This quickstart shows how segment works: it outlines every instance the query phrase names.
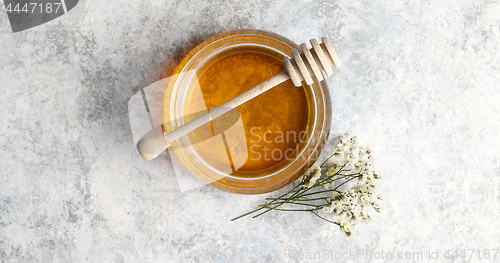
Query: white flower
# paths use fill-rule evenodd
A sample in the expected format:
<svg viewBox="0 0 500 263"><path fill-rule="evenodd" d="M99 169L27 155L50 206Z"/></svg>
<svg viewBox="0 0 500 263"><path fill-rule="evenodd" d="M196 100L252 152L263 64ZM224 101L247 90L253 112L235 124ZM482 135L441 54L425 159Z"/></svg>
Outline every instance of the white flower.
<svg viewBox="0 0 500 263"><path fill-rule="evenodd" d="M304 177L306 177L306 178L310 176L310 174L314 171L315 167L313 166L311 167L305 172Z"/></svg>
<svg viewBox="0 0 500 263"><path fill-rule="evenodd" d="M372 157L371 152L371 150L367 149L363 149L360 151L359 158L362 162L368 161L371 161Z"/></svg>
<svg viewBox="0 0 500 263"><path fill-rule="evenodd" d="M335 218L335 221L339 226L341 230L346 236L350 237L352 233L352 225L350 225L349 220L342 216L340 216Z"/></svg>
<svg viewBox="0 0 500 263"><path fill-rule="evenodd" d="M346 135L340 138L340 143L346 146L353 145L355 145L357 143L357 139L356 136L348 135Z"/></svg>
<svg viewBox="0 0 500 263"><path fill-rule="evenodd" d="M372 164L373 160L371 152L369 149L360 148L357 143L357 138L353 136L345 136L340 139L340 143L335 146L333 154L327 162L328 168L324 174L326 175L325 180L331 179L330 183L322 182L322 186L327 189L334 189L333 194L328 200L328 203L321 208L322 213L334 213L337 215L334 221L346 236L352 237L352 229L361 221L366 221L371 219L371 213L375 211L379 212L381 197L376 193L378 181L382 178L375 170ZM314 186L322 175L321 167L314 166L306 174L304 182L305 187L310 188ZM342 180L348 180L349 178L353 180L343 186L346 188L336 190L339 185L343 185Z"/></svg>
<svg viewBox="0 0 500 263"><path fill-rule="evenodd" d="M341 168L340 166L337 166L329 168L327 172L326 171L327 176L333 176L338 173L338 172Z"/></svg>
<svg viewBox="0 0 500 263"><path fill-rule="evenodd" d="M309 177L305 183L305 186L309 188L315 184L317 180L321 177L321 168L320 168L316 166L311 167L313 168L312 171L310 171L308 177ZM312 169L308 169L310 170Z"/></svg>
<svg viewBox="0 0 500 263"><path fill-rule="evenodd" d="M322 208L321 211L325 213L332 213L334 209L334 206L333 208L332 204L328 205L327 205Z"/></svg>
<svg viewBox="0 0 500 263"><path fill-rule="evenodd" d="M380 211L380 196L375 194L376 185L379 176L374 173L371 164L365 161L362 166L361 170L359 172L360 176L351 187L345 189L340 193L335 192L329 204L323 207L322 212L327 213L335 212L338 216L335 222L339 225L342 232L344 232L347 236L351 236L352 232L352 228L362 220L371 220L370 211L374 210L378 212Z"/></svg>
<svg viewBox="0 0 500 263"><path fill-rule="evenodd" d="M349 137L347 136L343 136L340 140L340 144L345 145L346 145L350 144Z"/></svg>
<svg viewBox="0 0 500 263"><path fill-rule="evenodd" d="M373 174L374 173L369 170L365 169L361 169L359 172L361 176L360 178L359 176L359 181L365 182L369 182L374 180L375 179Z"/></svg>
<svg viewBox="0 0 500 263"><path fill-rule="evenodd" d="M370 150L358 147L357 137L352 136L345 136L340 139L340 143L335 146L332 156L325 162L326 166L313 166L305 173L299 189L294 188L283 196L289 197L284 202L282 198L271 199L266 205L242 216L245 216L258 211L265 207L267 212L281 205L301 205L301 209L291 209L287 211L309 211L330 222L338 225L341 231L352 239L352 230L359 222L369 220L373 211L379 212L382 198L377 193L377 183L382 178L372 165L373 159ZM318 208L324 213L335 213L334 221L324 218L317 213ZM327 190L316 191L317 187L323 187ZM311 206L307 209L302 209L304 205ZM333 193L330 198L326 193ZM261 216L262 212L253 217Z"/></svg>

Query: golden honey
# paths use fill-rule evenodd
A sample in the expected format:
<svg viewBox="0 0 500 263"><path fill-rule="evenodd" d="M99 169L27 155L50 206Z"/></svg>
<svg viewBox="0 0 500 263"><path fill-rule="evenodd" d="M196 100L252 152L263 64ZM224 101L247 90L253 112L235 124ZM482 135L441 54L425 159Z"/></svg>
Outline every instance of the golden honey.
<svg viewBox="0 0 500 263"><path fill-rule="evenodd" d="M289 80L240 106L177 140L171 148L175 153L176 159L192 174L204 181L227 191L252 194L269 192L280 188L299 178L317 159L328 136L331 122L331 112L329 94L325 83L316 81L311 85L305 85L297 88ZM212 37L204 41L190 51L172 72L173 77L169 84L164 106L165 123L170 123L164 130L169 131L177 128L202 114L281 72L284 71L283 58L291 55L291 50L299 47L290 40L273 33L257 30L234 30Z"/></svg>
<svg viewBox="0 0 500 263"><path fill-rule="evenodd" d="M247 152L239 154L232 149L235 145L214 145L223 142L214 140L213 144L206 143L197 147L197 151L201 158L214 167L220 167L227 161L227 157L217 153L222 146L227 148L233 170L234 163L243 161L235 159L245 158L243 166L238 167L238 171L257 171L269 168L285 160L290 159L292 154L300 142L306 135L305 131L307 126L309 113L306 93L302 87L296 88L291 81L286 81L267 92L245 103L237 108L241 116L245 133L245 138L240 138L237 142L246 143ZM199 78L198 84L202 94L198 100L194 99L188 100L186 107L188 114L193 113L200 109L200 103L208 109L216 107L249 89L283 71L284 67L281 61L265 54L254 52L241 52L224 57L209 67ZM196 137L206 137L206 133L210 133L213 128L201 129L193 133L193 140L198 141Z"/></svg>

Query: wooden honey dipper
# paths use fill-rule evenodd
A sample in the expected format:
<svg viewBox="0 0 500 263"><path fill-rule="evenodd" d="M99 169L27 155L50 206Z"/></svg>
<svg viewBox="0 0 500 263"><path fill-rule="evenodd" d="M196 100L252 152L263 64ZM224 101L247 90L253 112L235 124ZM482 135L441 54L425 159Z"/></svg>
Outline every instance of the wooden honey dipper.
<svg viewBox="0 0 500 263"><path fill-rule="evenodd" d="M324 79L321 71L324 71L328 77L333 74L332 66L339 68L341 64L335 51L331 43L327 37L321 37L322 42L321 44L315 39L310 40L312 47L310 50L304 42L300 46L301 53L297 49L292 50L292 58L285 57L283 61L286 70L248 90L228 101L170 132L154 134L143 138L138 142L137 147L142 157L146 160L150 160L156 157L167 148L171 146L174 141L199 127L224 114L244 103L256 97L287 80L290 79L296 87L301 87L304 80L308 86L314 83L312 76L315 76L318 82Z"/></svg>

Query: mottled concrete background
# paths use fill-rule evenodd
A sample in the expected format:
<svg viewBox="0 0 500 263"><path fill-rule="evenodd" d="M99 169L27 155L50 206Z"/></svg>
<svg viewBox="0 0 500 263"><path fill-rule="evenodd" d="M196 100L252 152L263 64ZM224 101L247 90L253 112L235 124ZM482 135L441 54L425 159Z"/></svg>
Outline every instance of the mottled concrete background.
<svg viewBox="0 0 500 263"><path fill-rule="evenodd" d="M251 0L219 1L83 0L66 15L35 28L12 34L3 3L0 2L0 262L393 262L453 262L445 257L446 250L467 249L466 262L479 262L489 248L490 257L482 262L499 262L500 251L493 260L495 249L500 248L500 51L500 3L496 1L335 1L255 1ZM358 225L353 240L349 241L334 227L309 214L271 213L256 219L228 220L253 208L266 197L229 194L207 186L180 194L174 175L157 171L169 169L166 160L143 161L135 151L128 122L127 101L138 90L158 80L164 67L207 37L228 29L257 28L279 33L299 43L312 38L330 36L344 66L327 80L330 87L334 109L332 137L351 132L371 146L377 158L376 164L385 176L381 188L386 199L381 213L371 223ZM423 252L423 259L409 260L374 259L388 253ZM336 252L349 252L367 248L374 252L371 257L343 254L344 259L335 259ZM430 261L428 253L439 258Z"/></svg>

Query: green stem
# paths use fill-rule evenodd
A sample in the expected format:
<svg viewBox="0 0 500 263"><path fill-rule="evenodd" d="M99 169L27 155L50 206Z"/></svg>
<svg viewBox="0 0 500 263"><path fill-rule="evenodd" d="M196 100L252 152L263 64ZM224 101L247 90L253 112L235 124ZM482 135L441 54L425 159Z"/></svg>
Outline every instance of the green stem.
<svg viewBox="0 0 500 263"><path fill-rule="evenodd" d="M324 161L320 166L320 168L323 168L323 164L324 166L335 154L336 153L333 154Z"/></svg>
<svg viewBox="0 0 500 263"><path fill-rule="evenodd" d="M353 177L343 182L339 185L337 186L333 189L331 190L336 190L343 185L353 180L354 179L358 178L362 175L357 175L359 176Z"/></svg>
<svg viewBox="0 0 500 263"><path fill-rule="evenodd" d="M326 221L340 226L340 224L336 222L329 220L321 216L317 213L316 213L313 211L311 211L311 212L320 218Z"/></svg>
<svg viewBox="0 0 500 263"><path fill-rule="evenodd" d="M328 197L321 197L317 198L305 199L300 199L300 196L297 200L296 198L295 201L308 201L323 200L330 198ZM277 200L286 200L281 198L280 198Z"/></svg>
<svg viewBox="0 0 500 263"><path fill-rule="evenodd" d="M324 185L334 182L341 179L345 179L347 177L353 176L357 174L352 174L354 175L343 175L339 177L335 178L333 176L329 178L325 178L325 179L321 181L319 185L323 186Z"/></svg>
<svg viewBox="0 0 500 263"><path fill-rule="evenodd" d="M311 209L285 209L277 208L274 210L281 211L306 211L311 212L319 210L319 208Z"/></svg>
<svg viewBox="0 0 500 263"><path fill-rule="evenodd" d="M322 207L327 204L319 205L312 204L296 202L295 200L292 202L287 202L290 204L302 205L316 207ZM266 204L260 205L258 206L264 207L271 206L269 205L284 203L285 201L283 202L275 202L272 204Z"/></svg>
<svg viewBox="0 0 500 263"><path fill-rule="evenodd" d="M266 207L261 207L257 209L242 215L232 219L231 221L233 221L248 215L252 214L265 208ZM281 198L285 196L294 190L302 184L298 184L286 193L282 195L277 198L274 198L274 200ZM270 203L274 202L273 200L272 202L268 202Z"/></svg>
<svg viewBox="0 0 500 263"><path fill-rule="evenodd" d="M346 163L333 175L318 181L310 187L304 187L304 179L298 184L286 193L276 198L265 198L265 200L271 200L267 203L259 206L259 208L235 218L230 221L232 221L265 209L265 211L251 217L255 218L264 214L272 210L283 211L311 211L317 216L329 222L335 223L320 216L313 212L323 208L329 201L329 197L305 198L304 197L327 192L336 192L340 193L337 189L352 180L359 177L360 173L349 174L345 175L341 173L347 164ZM324 191L308 192L315 188L338 180L348 178L346 177L351 177L340 184L333 189L323 190ZM286 203L313 207L315 208L307 210L303 209L287 209L279 208ZM320 205L310 204L301 202L308 202L316 200L325 200L327 203ZM324 165L334 156L332 155L320 165L321 168L325 168Z"/></svg>
<svg viewBox="0 0 500 263"><path fill-rule="evenodd" d="M354 179L359 178L361 176L358 172L357 176L353 176L350 178L346 180L334 188L329 190L335 191L341 186L353 180ZM352 176L351 175L347 175L341 178L338 178L327 183L330 183L340 179L345 178L348 176Z"/></svg>
<svg viewBox="0 0 500 263"><path fill-rule="evenodd" d="M345 165L338 171L333 175L327 177L317 182L312 186L309 188L312 188L323 185L327 183L329 183L346 177L351 175L341 175L340 173ZM336 177L339 176L341 177ZM355 175L354 173L353 175Z"/></svg>
<svg viewBox="0 0 500 263"><path fill-rule="evenodd" d="M331 192L336 190L333 189L327 189L329 190L324 190L311 193L305 194L299 197L309 196L311 195L327 192Z"/></svg>
<svg viewBox="0 0 500 263"><path fill-rule="evenodd" d="M274 207L270 208L267 210L258 214L254 216L251 217L254 218L255 218L266 213L279 207L286 203L291 199L300 194L309 190L308 188L305 188L301 189L291 196L289 197L281 203ZM269 202L271 203L275 202L273 201L274 202Z"/></svg>
<svg viewBox="0 0 500 263"><path fill-rule="evenodd" d="M261 210L265 208L263 207L257 209L242 215L235 218L231 219L231 221L234 221L238 219L251 214Z"/></svg>

